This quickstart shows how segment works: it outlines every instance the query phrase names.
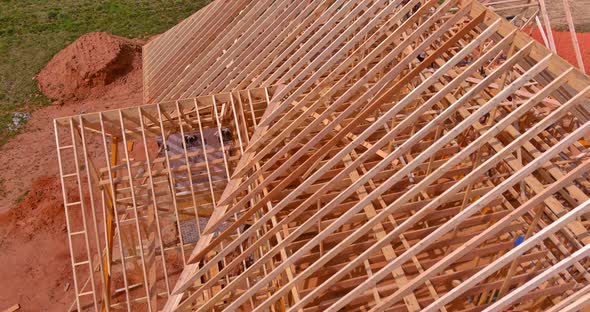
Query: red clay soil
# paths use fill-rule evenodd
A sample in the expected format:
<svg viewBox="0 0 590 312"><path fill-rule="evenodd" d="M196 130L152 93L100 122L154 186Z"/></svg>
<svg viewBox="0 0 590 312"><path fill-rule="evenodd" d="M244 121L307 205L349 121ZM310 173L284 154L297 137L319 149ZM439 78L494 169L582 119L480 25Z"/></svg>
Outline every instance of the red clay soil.
<svg viewBox="0 0 590 312"><path fill-rule="evenodd" d="M86 33L72 44L58 53L36 77L40 90L50 98L61 101L79 100L102 94L106 86L112 87L114 83L118 82L133 70L141 66L141 46L138 42L104 33Z"/></svg>
<svg viewBox="0 0 590 312"><path fill-rule="evenodd" d="M24 311L40 311L49 304L48 309L65 310L71 299L66 298L66 286L71 280L70 258L67 246L66 226L63 211L60 183L56 176L46 176L38 179L34 182L27 196L7 214L0 217L0 264L0 274L1 278L0 283L0 309L4 309L13 304L19 303Z"/></svg>
<svg viewBox="0 0 590 312"><path fill-rule="evenodd" d="M576 58L575 50L574 50L570 32L569 31L563 32L557 31L553 31L553 35L557 50L558 54L566 60L577 68L578 64ZM590 33L577 33L577 37L582 54L586 71L586 73L590 73ZM544 44L541 34L538 28L535 28L531 36L543 44Z"/></svg>
<svg viewBox="0 0 590 312"><path fill-rule="evenodd" d="M23 132L0 148L0 258L0 311L18 303L23 311L66 311L74 299L61 186L59 182L53 127L54 118L142 104L141 46L139 42L113 36L103 33L89 33L55 56L38 76L40 88L57 103L33 113Z"/></svg>

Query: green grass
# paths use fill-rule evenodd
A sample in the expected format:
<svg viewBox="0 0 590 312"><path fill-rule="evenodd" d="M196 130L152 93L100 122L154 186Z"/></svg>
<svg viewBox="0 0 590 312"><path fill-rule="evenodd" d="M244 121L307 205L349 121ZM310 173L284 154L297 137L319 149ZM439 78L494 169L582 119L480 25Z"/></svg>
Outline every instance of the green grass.
<svg viewBox="0 0 590 312"><path fill-rule="evenodd" d="M85 33L96 31L105 31L113 34L130 38L142 38L165 31L205 5L210 0L126 0L110 1L82 0L39 0L35 1L19 0L0 0L0 145L4 144L9 138L19 132L9 128L13 112L29 112L49 104L50 100L41 95L33 78L52 57L56 53Z"/></svg>

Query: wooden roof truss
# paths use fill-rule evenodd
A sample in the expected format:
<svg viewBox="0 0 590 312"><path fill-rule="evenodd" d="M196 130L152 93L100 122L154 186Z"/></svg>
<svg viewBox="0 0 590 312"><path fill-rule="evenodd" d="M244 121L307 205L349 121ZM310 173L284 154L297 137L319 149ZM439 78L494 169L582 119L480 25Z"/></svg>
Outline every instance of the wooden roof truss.
<svg viewBox="0 0 590 312"><path fill-rule="evenodd" d="M146 105L55 120L78 310L229 311L498 311L503 309L573 311L588 304L589 201L590 79L479 2L456 0L357 0L279 1L217 0L144 48ZM189 240L184 227L190 221L198 238ZM531 7L497 1L486 5L512 4L511 10ZM531 23L534 15L523 15L522 20Z"/></svg>
<svg viewBox="0 0 590 312"><path fill-rule="evenodd" d="M490 271L520 236L531 237L557 219L549 216L574 209L588 198L581 186L558 183L559 191L543 193L546 186L568 174L572 167L545 165L550 160L570 158L586 149L579 141L587 134L587 86L573 87L579 73L475 3L448 13L453 1L424 3L408 20L404 12L390 15L377 25L388 25L388 18L401 22L373 47L370 35L344 62L336 64L318 81L299 83L259 125L207 229L213 232L221 221L233 223L217 236L212 234L200 241L174 292L186 297L166 308L209 310L257 310L282 309L328 310L370 308L421 310L448 305L465 309L488 303L518 284L517 276L525 280L546 269L533 259L514 263L513 269ZM563 249L569 239L560 232L543 238L545 243L533 251L521 248L519 256L526 252L558 261L577 251ZM477 271L494 273L458 294L452 297L470 274ZM587 274L582 264L574 275L581 280L555 282L556 295L561 295L564 283L581 286ZM529 207L529 199L542 192L547 205L537 216ZM539 298L551 298L548 292L539 292L524 303L539 309ZM572 235L571 240L580 240L588 234L583 225ZM576 120L577 126L566 131L562 124L563 118ZM570 209L561 197L566 188L577 195L570 194ZM250 226L241 233L234 232L246 224ZM246 249L236 257L235 248ZM585 179L583 169L577 183Z"/></svg>
<svg viewBox="0 0 590 312"><path fill-rule="evenodd" d="M155 310L167 298L215 206L254 129L266 108L273 89L261 88L157 104L83 115L54 120L69 237L76 298L75 307L79 311L91 308L106 311L144 307ZM182 138L181 146L190 146L193 139L194 149L181 148L175 152L169 139L175 136ZM163 145L156 143L164 137Z"/></svg>

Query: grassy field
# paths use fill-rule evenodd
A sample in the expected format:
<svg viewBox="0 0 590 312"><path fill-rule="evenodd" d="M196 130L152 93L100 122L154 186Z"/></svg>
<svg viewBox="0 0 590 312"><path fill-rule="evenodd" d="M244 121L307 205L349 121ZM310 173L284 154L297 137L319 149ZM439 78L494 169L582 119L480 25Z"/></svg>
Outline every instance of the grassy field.
<svg viewBox="0 0 590 312"><path fill-rule="evenodd" d="M105 31L117 35L132 38L140 38L163 32L206 4L210 0L120 0L114 1L80 0L0 0L0 145L4 144L9 138L19 131L11 126L15 112L30 112L35 109L49 104L49 100L40 94L33 78L52 57L56 53L74 41L82 34L95 31Z"/></svg>

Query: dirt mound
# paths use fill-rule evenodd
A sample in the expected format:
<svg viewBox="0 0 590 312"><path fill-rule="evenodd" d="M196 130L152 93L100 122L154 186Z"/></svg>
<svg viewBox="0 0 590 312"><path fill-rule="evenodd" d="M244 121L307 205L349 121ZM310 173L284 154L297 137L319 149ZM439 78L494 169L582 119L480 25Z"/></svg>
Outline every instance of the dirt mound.
<svg viewBox="0 0 590 312"><path fill-rule="evenodd" d="M14 210L19 221L22 222L23 228L27 234L32 235L42 229L46 229L52 232L66 232L66 225L64 213L62 192L59 180L54 176L44 176L35 180L32 184L31 189L20 203ZM69 200L77 200L73 198Z"/></svg>
<svg viewBox="0 0 590 312"><path fill-rule="evenodd" d="M59 102L66 102L85 99L102 95L109 89L119 84L126 82L126 76L135 70L141 67L141 42L111 35L103 32L92 32L84 35L54 56L36 78L40 89L46 96Z"/></svg>
<svg viewBox="0 0 590 312"><path fill-rule="evenodd" d="M56 176L43 176L33 181L30 189L17 205L14 206L4 218L3 223L9 223L13 225L12 234L20 235L24 238L31 238L41 231L48 233L65 233L67 229L64 212L62 192L59 180ZM68 200L77 200L75 197Z"/></svg>

